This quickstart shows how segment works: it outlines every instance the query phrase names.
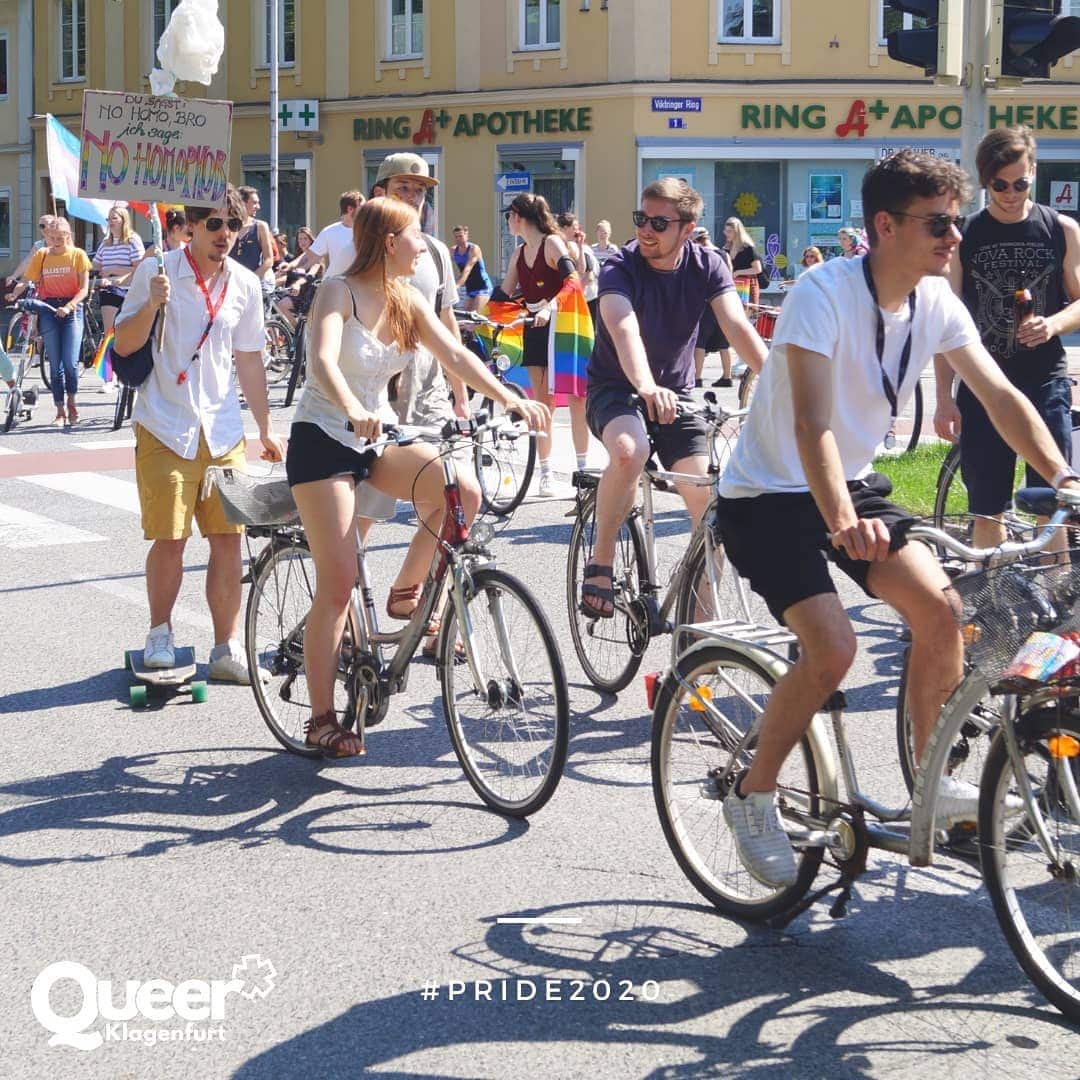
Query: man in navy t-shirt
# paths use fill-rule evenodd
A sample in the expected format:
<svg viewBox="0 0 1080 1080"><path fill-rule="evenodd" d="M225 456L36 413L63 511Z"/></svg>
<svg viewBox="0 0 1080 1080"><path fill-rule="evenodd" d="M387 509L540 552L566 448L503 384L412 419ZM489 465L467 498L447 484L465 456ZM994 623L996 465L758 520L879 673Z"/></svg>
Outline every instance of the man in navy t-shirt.
<svg viewBox="0 0 1080 1080"><path fill-rule="evenodd" d="M653 432L654 446L665 469L705 477L708 463L708 428L697 414L677 416L677 402L689 399L695 376L693 355L699 321L707 303L739 356L757 371L766 357L766 347L747 320L730 273L718 252L689 242L703 208L703 197L681 180L666 177L649 185L641 195L641 209L633 214L637 238L606 261L600 276L597 336L588 369L587 418L591 431L601 440L611 459L598 484L593 560L585 569L580 609L589 617L610 618L615 614L612 570L617 532L633 506L639 475L650 453L644 418L628 400L635 392L644 401L649 419L659 425ZM712 494L710 488L679 484L678 489L696 525L705 512Z"/></svg>

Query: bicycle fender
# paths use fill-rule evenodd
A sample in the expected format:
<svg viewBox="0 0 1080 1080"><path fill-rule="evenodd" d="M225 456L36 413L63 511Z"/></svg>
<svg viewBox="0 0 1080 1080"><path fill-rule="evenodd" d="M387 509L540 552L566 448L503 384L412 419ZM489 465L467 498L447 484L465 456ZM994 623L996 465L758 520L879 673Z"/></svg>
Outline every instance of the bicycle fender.
<svg viewBox="0 0 1080 1080"><path fill-rule="evenodd" d="M912 817L908 859L911 866L922 867L932 865L935 831L936 802L940 780L948 763L948 757L955 739L968 715L989 691L989 682L977 667L969 673L947 701L933 729L916 774L912 797Z"/></svg>
<svg viewBox="0 0 1080 1080"><path fill-rule="evenodd" d="M813 717L805 736L810 743L814 758L820 767L819 790L821 796L835 803L839 801L840 795L836 756L823 714L817 713ZM757 663L778 680L788 673L792 662L766 647L732 638L728 639L714 637L697 643L681 655L686 657L701 649L721 644Z"/></svg>

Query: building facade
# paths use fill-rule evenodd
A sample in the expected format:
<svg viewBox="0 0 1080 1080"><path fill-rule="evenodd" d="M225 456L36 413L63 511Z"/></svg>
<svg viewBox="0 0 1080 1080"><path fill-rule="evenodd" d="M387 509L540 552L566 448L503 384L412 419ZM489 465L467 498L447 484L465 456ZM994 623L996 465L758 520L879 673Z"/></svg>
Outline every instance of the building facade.
<svg viewBox="0 0 1080 1080"><path fill-rule="evenodd" d="M895 146L917 146L956 157L960 146L961 94L887 58L882 0L321 0L225 0L226 53L211 88L179 85L179 94L235 101L231 162L233 181L259 186L269 207L269 4L278 4L280 71L279 221L290 234L303 222L318 227L336 218L338 194L348 188L370 189L380 159L397 150L421 153L440 181L424 225L446 238L453 224L466 223L498 274L512 249L501 210L520 189L542 192L556 210L573 209L590 233L599 217L611 220L617 242L632 235L630 216L642 185L662 175L682 175L706 197L706 223L717 236L726 216L740 216L755 237L772 277L782 277L809 242L834 250L838 226L861 223L860 184L865 167ZM33 55L32 173L26 193L9 167L0 179L13 193L8 215L26 223L48 206L49 192L42 126L47 111L78 131L82 88L147 90L153 51L176 0L33 0L34 46L11 55ZM1029 122L1041 142L1037 197L1074 213L1080 205L1080 70L1074 54L1056 66L1053 80L990 93L988 125ZM0 14L12 13L24 4L0 3Z"/></svg>

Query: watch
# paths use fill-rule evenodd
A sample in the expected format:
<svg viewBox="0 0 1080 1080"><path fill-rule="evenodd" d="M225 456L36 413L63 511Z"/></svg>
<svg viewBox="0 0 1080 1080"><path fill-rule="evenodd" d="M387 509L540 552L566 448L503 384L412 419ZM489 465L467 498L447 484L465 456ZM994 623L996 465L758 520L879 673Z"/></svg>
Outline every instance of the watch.
<svg viewBox="0 0 1080 1080"><path fill-rule="evenodd" d="M1056 472L1052 480L1052 487L1057 491L1064 482L1071 479L1080 480L1080 474L1067 465L1066 467Z"/></svg>

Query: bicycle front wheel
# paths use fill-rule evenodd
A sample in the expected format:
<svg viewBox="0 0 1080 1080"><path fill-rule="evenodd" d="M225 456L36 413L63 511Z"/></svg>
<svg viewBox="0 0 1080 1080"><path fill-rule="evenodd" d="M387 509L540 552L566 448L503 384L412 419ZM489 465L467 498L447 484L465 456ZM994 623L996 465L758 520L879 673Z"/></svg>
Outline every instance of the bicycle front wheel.
<svg viewBox="0 0 1080 1080"><path fill-rule="evenodd" d="M530 434L511 431L487 430L475 442L474 461L480 486L483 508L501 517L512 513L526 496L534 471L537 451L535 439ZM481 406L492 418L506 411L486 397ZM518 398L525 398L524 391L512 384L507 384ZM520 414L510 411L511 420L521 420Z"/></svg>
<svg viewBox="0 0 1080 1080"><path fill-rule="evenodd" d="M472 788L491 808L510 816L525 817L539 810L551 798L564 770L569 738L569 706L565 673L554 635L537 601L517 579L501 570L482 569L472 575L473 591L466 601L468 632L460 624L452 600L446 604L439 660L443 702L447 724L456 755ZM485 685L477 688L471 667L460 654L465 647L466 632Z"/></svg>
<svg viewBox="0 0 1080 1080"><path fill-rule="evenodd" d="M39 371L42 382L46 390L51 391L52 387L51 382L51 375L48 358L42 343L38 357Z"/></svg>
<svg viewBox="0 0 1080 1080"><path fill-rule="evenodd" d="M764 709L775 684L773 673L749 658L723 646L702 646L683 656L660 688L653 713L651 765L654 797L665 837L681 869L697 890L725 914L754 921L763 920L790 909L811 886L823 854L821 847L797 849L798 877L794 885L779 888L759 883L744 867L723 814L723 801L738 774L752 763L755 740L742 741ZM785 763L778 782L781 818L792 821L820 813L819 768L812 742L804 735ZM728 779L721 777L732 766Z"/></svg>
<svg viewBox="0 0 1080 1080"><path fill-rule="evenodd" d="M738 393L738 409L745 409L749 407L759 382L758 374L748 365L739 378Z"/></svg>
<svg viewBox="0 0 1080 1080"><path fill-rule="evenodd" d="M288 408L292 405L297 388L302 384L305 376L306 326L302 323L296 331L293 341L292 360L284 402L284 407Z"/></svg>
<svg viewBox="0 0 1080 1080"><path fill-rule="evenodd" d="M261 715L277 741L290 752L315 757L320 752L307 747L303 728L311 713L311 703L304 668L304 630L315 589L315 564L306 543L275 546L269 555L256 561L245 616L246 655L252 676L252 689ZM349 642L356 640L349 615L338 678L335 683L335 709L341 722L347 712L348 694L345 685L345 656ZM270 676L265 683L253 674L261 667Z"/></svg>
<svg viewBox="0 0 1080 1080"><path fill-rule="evenodd" d="M1018 720L1016 734L1036 805L1028 809L1019 802L1021 794L1002 732L992 742L980 790L979 825L981 870L1001 928L1021 967L1041 993L1074 1023L1080 1022L1080 778L1080 719L1074 706L1069 710L1051 707ZM1051 849L1044 848L1033 823L1036 813L1044 821Z"/></svg>
<svg viewBox="0 0 1080 1080"><path fill-rule="evenodd" d="M121 427L126 419L130 417L133 405L135 390L120 383L117 388L112 425L112 430L116 431Z"/></svg>
<svg viewBox="0 0 1080 1080"><path fill-rule="evenodd" d="M7 396L7 403L3 423L5 432L10 432L15 424L21 404L21 392L18 386L8 389Z"/></svg>
<svg viewBox="0 0 1080 1080"><path fill-rule="evenodd" d="M293 330L284 319L275 317L268 320L265 325L264 364L268 384L276 384L290 374L294 342Z"/></svg>
<svg viewBox="0 0 1080 1080"><path fill-rule="evenodd" d="M627 686L637 672L649 640L648 612L642 598L647 575L644 542L638 520L632 516L623 523L617 536L613 568L615 596L615 610L612 618L593 618L581 611L580 604L585 565L592 563L595 541L595 500L591 496L580 507L571 533L569 558L567 564L567 602L572 641L585 675L594 686L605 692L615 693Z"/></svg>

